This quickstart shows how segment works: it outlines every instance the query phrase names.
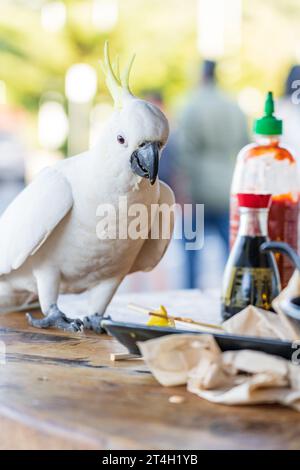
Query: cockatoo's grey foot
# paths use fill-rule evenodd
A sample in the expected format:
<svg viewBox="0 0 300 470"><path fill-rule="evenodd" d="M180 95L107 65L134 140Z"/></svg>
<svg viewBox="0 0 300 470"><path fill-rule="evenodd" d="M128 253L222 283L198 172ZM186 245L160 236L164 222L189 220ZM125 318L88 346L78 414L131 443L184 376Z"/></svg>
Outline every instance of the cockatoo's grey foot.
<svg viewBox="0 0 300 470"><path fill-rule="evenodd" d="M104 328L102 326L102 321L106 319L110 319L110 317L109 316L105 316L105 314L101 314L95 313L95 314L88 316L84 317L83 322L84 329L89 329L94 331L95 332L100 334L105 332Z"/></svg>
<svg viewBox="0 0 300 470"><path fill-rule="evenodd" d="M30 325L34 327L41 328L48 328L53 327L67 331L77 332L81 330L83 326L83 322L79 319L71 319L67 317L64 313L59 310L56 304L51 305L47 315L41 319L37 319L33 318L31 314L27 313L26 316Z"/></svg>

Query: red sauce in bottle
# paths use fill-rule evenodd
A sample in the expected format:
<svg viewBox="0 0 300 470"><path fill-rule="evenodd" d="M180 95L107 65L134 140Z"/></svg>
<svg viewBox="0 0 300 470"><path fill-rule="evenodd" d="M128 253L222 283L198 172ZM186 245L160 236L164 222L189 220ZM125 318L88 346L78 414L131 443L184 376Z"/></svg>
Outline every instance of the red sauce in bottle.
<svg viewBox="0 0 300 470"><path fill-rule="evenodd" d="M268 230L270 239L274 241L285 241L297 251L298 245L298 225L299 203L299 199L295 199L292 194L283 194L285 195L272 196L272 202L269 215ZM237 197L236 195L231 195L231 205L230 210L231 214L230 221L230 247L232 247L236 238L239 226L239 211ZM280 254L275 255L279 270L282 288L286 286L293 273L294 268L290 260L286 257Z"/></svg>
<svg viewBox="0 0 300 470"><path fill-rule="evenodd" d="M254 130L256 137L256 143L249 145L242 149L238 157L232 185L230 205L230 245L232 246L236 238L239 226L239 213L237 197L237 193L265 194L272 194L272 200L268 222L268 231L271 241L283 241L289 244L294 250L298 251L298 227L299 205L299 193L296 161L292 154L280 142L280 136L282 132L282 121L277 119L274 115L274 108L273 95L269 91L265 104L265 116L255 121ZM293 266L289 260L278 254L276 258L278 264L282 287L286 286L293 272Z"/></svg>

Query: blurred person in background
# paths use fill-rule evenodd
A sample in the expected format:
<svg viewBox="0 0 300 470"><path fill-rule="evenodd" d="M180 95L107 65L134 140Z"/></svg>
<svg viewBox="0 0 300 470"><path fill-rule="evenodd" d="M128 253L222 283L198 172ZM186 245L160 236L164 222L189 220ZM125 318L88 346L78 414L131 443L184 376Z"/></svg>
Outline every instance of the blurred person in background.
<svg viewBox="0 0 300 470"><path fill-rule="evenodd" d="M300 106L299 99L300 77L300 65L293 65L290 69L286 79L284 95L277 102L275 112L284 121L282 141L290 147L297 160L298 169L300 172Z"/></svg>
<svg viewBox="0 0 300 470"><path fill-rule="evenodd" d="M246 118L236 103L232 99L219 89L216 80L216 65L214 61L204 60L198 86L193 90L186 102L179 120L179 142L180 146L179 159L182 171L185 175L191 200L195 204L204 204L204 224L205 236L213 230L222 240L227 257L228 251L229 223L229 197L231 180L237 154L242 147L248 143L248 131ZM197 288L198 270L198 260L197 251L186 251L187 270L186 275L186 288Z"/></svg>

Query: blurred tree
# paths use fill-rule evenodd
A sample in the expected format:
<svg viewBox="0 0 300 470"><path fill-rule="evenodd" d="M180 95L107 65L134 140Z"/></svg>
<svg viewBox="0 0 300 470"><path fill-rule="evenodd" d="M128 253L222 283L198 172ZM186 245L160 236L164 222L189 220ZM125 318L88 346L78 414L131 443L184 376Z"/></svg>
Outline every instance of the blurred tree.
<svg viewBox="0 0 300 470"><path fill-rule="evenodd" d="M77 62L88 62L97 69L99 76L99 92L97 101L108 95L97 61L101 58L104 40L109 37L113 51L120 53L122 64L135 51L137 55L133 76L132 87L136 93L148 88L161 90L168 104L172 103L190 87L196 79L199 60L196 43L196 16L197 0L119 0L119 12L117 25L110 33L100 32L91 20L93 0L63 0L66 7L66 25L60 30L52 33L44 29L41 22L41 8L48 0L2 0L0 8L0 78L6 82L10 102L23 106L35 114L42 94L49 90L64 92L64 76L70 65ZM221 86L234 93L247 86L258 88L263 92L272 87L278 94L282 88L282 80L290 63L299 58L299 37L300 2L296 0L243 0L243 32L241 49L234 57L227 54L222 58L219 75Z"/></svg>

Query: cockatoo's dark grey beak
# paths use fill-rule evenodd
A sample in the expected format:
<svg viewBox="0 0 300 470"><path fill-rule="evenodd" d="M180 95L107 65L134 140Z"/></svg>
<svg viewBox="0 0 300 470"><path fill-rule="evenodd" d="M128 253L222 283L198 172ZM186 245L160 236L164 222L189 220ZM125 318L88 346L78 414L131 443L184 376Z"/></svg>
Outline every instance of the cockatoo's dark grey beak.
<svg viewBox="0 0 300 470"><path fill-rule="evenodd" d="M160 142L146 142L141 144L138 149L133 152L130 159L131 167L132 171L136 174L150 180L150 184L152 185L155 183L158 173L159 162L159 158Z"/></svg>

